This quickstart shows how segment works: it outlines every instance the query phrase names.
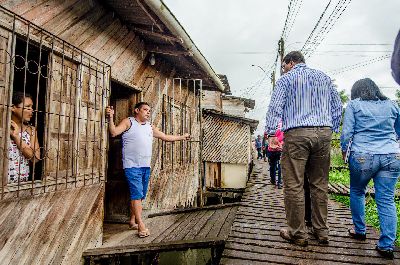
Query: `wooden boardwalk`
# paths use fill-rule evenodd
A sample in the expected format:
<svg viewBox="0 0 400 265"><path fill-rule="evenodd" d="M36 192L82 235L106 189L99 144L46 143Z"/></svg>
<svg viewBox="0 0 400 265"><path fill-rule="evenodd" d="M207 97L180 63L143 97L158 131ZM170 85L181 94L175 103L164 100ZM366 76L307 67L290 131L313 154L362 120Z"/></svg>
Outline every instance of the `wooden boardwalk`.
<svg viewBox="0 0 400 265"><path fill-rule="evenodd" d="M174 211L151 215L145 221L150 230L151 236L144 238L138 238L136 230L128 230L128 224L104 224L104 231L103 246L85 251L83 255L86 261L93 261L89 264L97 264L96 261L100 261L111 257L128 255L155 253L163 251L180 250L191 248L205 248L217 245L223 246L229 234L235 216L238 208L238 204L223 205Z"/></svg>
<svg viewBox="0 0 400 265"><path fill-rule="evenodd" d="M248 183L235 219L222 256L221 264L400 264L399 253L395 253L396 259L392 261L385 260L374 250L378 235L374 228L368 227L368 239L364 242L359 242L348 237L347 230L351 225L351 215L348 208L330 200L328 221L330 229L330 241L328 246L318 245L317 241L310 235L309 247L303 248L290 244L280 237L279 230L286 227L283 196L282 190L270 185L266 162L257 162Z"/></svg>

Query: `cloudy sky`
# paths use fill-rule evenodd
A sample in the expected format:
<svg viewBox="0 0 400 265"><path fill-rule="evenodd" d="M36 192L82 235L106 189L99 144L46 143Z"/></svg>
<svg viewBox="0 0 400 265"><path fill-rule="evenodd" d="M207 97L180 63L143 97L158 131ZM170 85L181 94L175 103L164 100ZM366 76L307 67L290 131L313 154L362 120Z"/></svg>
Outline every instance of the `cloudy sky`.
<svg viewBox="0 0 400 265"><path fill-rule="evenodd" d="M270 80L263 71L270 72L271 68L276 56L278 41L282 33L288 9L289 0L163 0L178 19L217 73L227 74L234 95L256 99L256 109L248 114L248 117L260 120L259 130L263 129L265 116L271 95L272 86ZM349 95L352 84L360 78L369 77L373 79L387 96L394 98L396 89L400 88L393 80L390 73L390 55L393 49L393 42L400 28L400 0L347 0L350 4L306 62L310 67L321 69L334 78L339 90L345 90ZM297 17L294 12L290 21L294 21L286 39L286 51L301 49L330 0L297 0L294 10L298 10ZM341 0L332 0L326 13L328 17Z"/></svg>

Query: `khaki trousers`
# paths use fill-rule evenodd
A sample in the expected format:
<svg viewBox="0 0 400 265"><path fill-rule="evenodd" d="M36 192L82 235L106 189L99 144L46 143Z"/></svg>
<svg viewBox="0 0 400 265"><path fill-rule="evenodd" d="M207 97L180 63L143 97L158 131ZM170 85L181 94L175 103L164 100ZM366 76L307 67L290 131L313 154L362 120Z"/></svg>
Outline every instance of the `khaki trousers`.
<svg viewBox="0 0 400 265"><path fill-rule="evenodd" d="M324 237L328 236L327 216L328 196L328 178L330 162L330 148L332 133L331 128L327 127L307 127L291 129L285 133L285 140L283 148L281 163L284 186L284 196L286 216L289 233L293 238L306 239L307 235L305 231L305 218L304 175L307 172L310 187L312 214L312 222L315 233Z"/></svg>

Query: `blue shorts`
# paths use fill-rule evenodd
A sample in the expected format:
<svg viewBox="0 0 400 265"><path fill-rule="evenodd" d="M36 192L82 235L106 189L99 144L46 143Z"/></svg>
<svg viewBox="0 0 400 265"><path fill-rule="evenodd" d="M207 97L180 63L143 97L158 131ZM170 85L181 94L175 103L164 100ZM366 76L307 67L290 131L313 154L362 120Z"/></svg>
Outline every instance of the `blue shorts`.
<svg viewBox="0 0 400 265"><path fill-rule="evenodd" d="M150 167L142 167L140 168L126 168L124 169L128 184L130 192L130 199L133 200L141 200L145 199L147 192L149 182L150 174Z"/></svg>

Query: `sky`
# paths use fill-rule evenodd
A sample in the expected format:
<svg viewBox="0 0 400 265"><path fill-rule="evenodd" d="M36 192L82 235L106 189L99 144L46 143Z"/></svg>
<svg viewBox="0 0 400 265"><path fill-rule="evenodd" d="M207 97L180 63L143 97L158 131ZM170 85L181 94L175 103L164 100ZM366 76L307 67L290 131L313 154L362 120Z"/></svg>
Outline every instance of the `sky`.
<svg viewBox="0 0 400 265"><path fill-rule="evenodd" d="M217 73L227 75L233 95L251 98L256 101L255 109L245 115L249 117L260 121L256 134L262 133L265 123L265 118L272 91L272 86L269 77L264 72L269 73L277 54L278 41L281 36L288 10L289 0L163 0L180 22L194 42ZM345 90L349 96L352 84L359 79L368 77L375 81L386 96L394 99L396 90L400 88L394 81L390 72L390 56L393 50L394 40L400 28L400 0L348 0L350 4L323 39L321 43L306 61L309 67L322 70L335 80L338 90ZM287 52L293 50L300 50L312 31L329 0L297 0L297 9L298 13L290 18L294 22L287 33L285 48ZM333 7L341 0L332 0L326 14L332 13ZM363 67L353 67L358 64ZM368 64L371 60L376 62Z"/></svg>

